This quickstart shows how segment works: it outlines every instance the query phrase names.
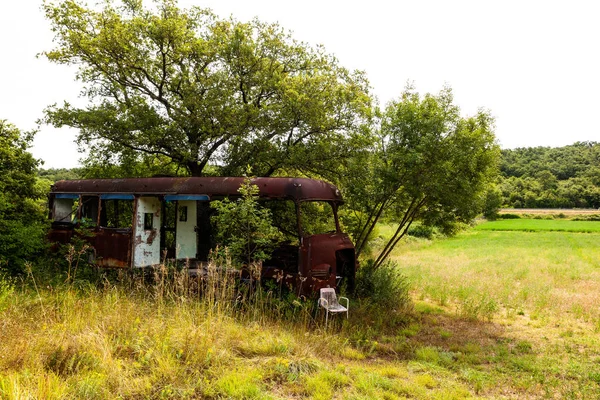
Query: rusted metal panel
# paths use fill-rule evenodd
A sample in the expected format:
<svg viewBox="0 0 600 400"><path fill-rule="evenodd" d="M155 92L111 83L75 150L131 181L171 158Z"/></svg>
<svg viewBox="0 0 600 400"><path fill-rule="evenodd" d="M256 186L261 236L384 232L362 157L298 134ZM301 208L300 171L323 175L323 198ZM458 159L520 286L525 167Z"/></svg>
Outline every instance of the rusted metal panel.
<svg viewBox="0 0 600 400"><path fill-rule="evenodd" d="M53 225L49 232L47 236L48 240L52 243L65 244L70 242L74 234L73 227L63 227L57 226L60 224L53 224Z"/></svg>
<svg viewBox="0 0 600 400"><path fill-rule="evenodd" d="M125 268L131 266L131 244L132 230L128 229L104 228L100 227L94 231L94 235L91 241L95 250L96 257L95 263L100 266L107 267Z"/></svg>
<svg viewBox="0 0 600 400"><path fill-rule="evenodd" d="M207 194L210 198L232 196L239 196L238 190L245 178L241 177L197 177L177 178L170 177L166 178L138 178L116 179L98 179L59 181L52 187L52 192L59 193L94 194L105 193L161 194ZM335 186L323 181L303 178L254 178L251 182L259 187L259 196L265 198L271 198L299 200L321 200L341 202L342 198L340 192Z"/></svg>
<svg viewBox="0 0 600 400"><path fill-rule="evenodd" d="M133 267L142 267L156 265L160 264L160 223L161 201L156 197L143 196L138 198L136 204L134 228L133 255Z"/></svg>
<svg viewBox="0 0 600 400"><path fill-rule="evenodd" d="M336 252L354 248L353 243L345 233L328 233L315 235L303 238L303 243L301 247L301 264L299 267L302 275L305 279L302 286L303 293L317 292L320 288L337 286L336 277L338 276Z"/></svg>

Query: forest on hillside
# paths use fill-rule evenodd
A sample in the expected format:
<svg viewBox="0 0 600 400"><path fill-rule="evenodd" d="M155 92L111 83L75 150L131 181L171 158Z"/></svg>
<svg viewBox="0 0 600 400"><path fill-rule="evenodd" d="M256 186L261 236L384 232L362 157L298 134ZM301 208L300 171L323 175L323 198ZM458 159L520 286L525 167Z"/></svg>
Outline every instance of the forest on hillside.
<svg viewBox="0 0 600 400"><path fill-rule="evenodd" d="M499 177L497 187L502 196L502 206L513 208L600 208L600 143L592 142L578 142L571 145L553 148L549 147L533 147L502 150Z"/></svg>

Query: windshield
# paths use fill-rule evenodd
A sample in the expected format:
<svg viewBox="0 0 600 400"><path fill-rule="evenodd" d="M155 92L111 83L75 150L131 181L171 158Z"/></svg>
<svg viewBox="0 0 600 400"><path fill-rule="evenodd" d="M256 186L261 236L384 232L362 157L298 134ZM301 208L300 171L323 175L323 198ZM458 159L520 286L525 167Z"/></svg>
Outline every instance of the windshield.
<svg viewBox="0 0 600 400"><path fill-rule="evenodd" d="M302 231L304 236L336 232L336 225L334 211L332 206L329 202L321 201L306 201L301 203L300 204L300 211Z"/></svg>

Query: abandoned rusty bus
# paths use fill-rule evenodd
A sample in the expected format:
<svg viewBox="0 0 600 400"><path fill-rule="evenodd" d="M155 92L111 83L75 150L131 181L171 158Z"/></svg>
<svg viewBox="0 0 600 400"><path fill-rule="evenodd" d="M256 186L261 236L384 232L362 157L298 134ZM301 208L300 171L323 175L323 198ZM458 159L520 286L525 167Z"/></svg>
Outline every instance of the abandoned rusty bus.
<svg viewBox="0 0 600 400"><path fill-rule="evenodd" d="M163 257L183 261L192 268L197 268L208 260L210 249L215 246L211 216L216 211L209 206L212 200L239 197L238 190L244 179L240 177L159 177L153 178L97 179L58 181L52 188L49 198L50 216L53 222L48 236L52 242L67 243L73 238L75 227L92 231L87 239L94 250L92 259L96 266L114 268L136 268L158 265ZM253 178L252 183L258 186L260 203L271 210L274 224L286 239L263 264L262 276L266 278L283 276L286 283L295 288L299 294L310 294L323 287L338 287L342 280L353 286L356 266L354 247L348 236L341 231L338 216L338 206L343 202L339 190L334 186L323 181L301 178Z"/></svg>

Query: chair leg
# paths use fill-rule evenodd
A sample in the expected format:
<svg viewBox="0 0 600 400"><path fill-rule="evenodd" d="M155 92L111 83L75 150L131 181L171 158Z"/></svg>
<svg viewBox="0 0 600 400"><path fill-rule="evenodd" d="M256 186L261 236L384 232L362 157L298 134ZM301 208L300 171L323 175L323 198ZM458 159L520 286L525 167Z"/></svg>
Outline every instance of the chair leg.
<svg viewBox="0 0 600 400"><path fill-rule="evenodd" d="M329 313L327 309L326 312L326 328L327 330L328 322L328 315Z"/></svg>

